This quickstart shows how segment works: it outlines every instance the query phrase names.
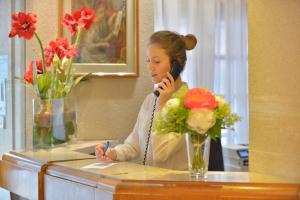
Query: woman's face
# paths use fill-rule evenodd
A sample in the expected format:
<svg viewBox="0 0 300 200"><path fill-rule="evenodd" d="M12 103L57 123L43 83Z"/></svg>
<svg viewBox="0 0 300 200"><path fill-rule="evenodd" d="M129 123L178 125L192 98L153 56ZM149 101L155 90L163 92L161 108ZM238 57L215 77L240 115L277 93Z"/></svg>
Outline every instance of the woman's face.
<svg viewBox="0 0 300 200"><path fill-rule="evenodd" d="M162 81L162 79L166 77L168 72L170 71L170 59L168 55L166 54L165 50L161 48L158 44L149 44L147 50L147 66L153 82L156 83L158 83Z"/></svg>

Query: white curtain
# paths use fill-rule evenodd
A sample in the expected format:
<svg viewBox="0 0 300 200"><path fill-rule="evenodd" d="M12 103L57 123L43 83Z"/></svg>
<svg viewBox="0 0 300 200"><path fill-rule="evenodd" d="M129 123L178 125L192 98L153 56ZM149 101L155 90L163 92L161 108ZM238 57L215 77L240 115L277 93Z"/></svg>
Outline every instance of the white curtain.
<svg viewBox="0 0 300 200"><path fill-rule="evenodd" d="M155 8L154 12L155 20L155 30L168 30L175 31L183 35L191 33L197 37L198 43L195 49L188 53L188 58L185 70L182 75L182 79L188 83L189 87L204 87L213 90L213 92L223 95L230 103L233 111L239 114L243 119L235 125L234 130L224 130L222 140L222 144L248 144L248 84L247 45L248 41L247 30L247 0L155 0Z"/></svg>

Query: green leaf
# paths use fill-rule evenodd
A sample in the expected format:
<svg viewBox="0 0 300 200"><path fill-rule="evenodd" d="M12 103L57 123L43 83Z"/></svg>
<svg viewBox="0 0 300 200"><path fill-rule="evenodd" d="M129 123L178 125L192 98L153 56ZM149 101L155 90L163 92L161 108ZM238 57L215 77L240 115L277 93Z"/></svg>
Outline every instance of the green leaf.
<svg viewBox="0 0 300 200"><path fill-rule="evenodd" d="M221 129L222 121L221 119L217 119L215 125L208 130L207 132L210 137L215 141L216 141L216 139L221 137Z"/></svg>
<svg viewBox="0 0 300 200"><path fill-rule="evenodd" d="M181 86L180 88L177 92L173 94L172 98L178 98L182 100L183 100L184 97L188 90L188 86L186 85Z"/></svg>
<svg viewBox="0 0 300 200"><path fill-rule="evenodd" d="M158 113L155 119L153 126L153 130L163 134L170 133L170 132L183 133L187 132L188 130L186 126L186 122L188 115L188 110L185 108L184 103L184 97L188 89L187 85L183 85L177 92L173 94L172 98L176 98L179 99L179 105L174 108L171 108L167 109L167 113L162 114L162 110Z"/></svg>
<svg viewBox="0 0 300 200"><path fill-rule="evenodd" d="M68 82L68 84L67 82L64 88L64 91L65 95L69 94L69 93L73 87L75 87L80 81L84 80L84 77L85 79L88 75L92 74L90 73L83 75L76 78L74 82L74 80L73 77L70 78Z"/></svg>
<svg viewBox="0 0 300 200"><path fill-rule="evenodd" d="M57 55L56 53L53 58L52 64L52 68L55 69L59 68L59 67L61 64L61 62L58 56Z"/></svg>
<svg viewBox="0 0 300 200"><path fill-rule="evenodd" d="M74 87L82 80L86 77L92 73L90 73L77 77L73 85L73 87Z"/></svg>
<svg viewBox="0 0 300 200"><path fill-rule="evenodd" d="M68 83L65 84L64 89L64 94L66 95L70 92L74 82L72 77L71 79L69 79Z"/></svg>

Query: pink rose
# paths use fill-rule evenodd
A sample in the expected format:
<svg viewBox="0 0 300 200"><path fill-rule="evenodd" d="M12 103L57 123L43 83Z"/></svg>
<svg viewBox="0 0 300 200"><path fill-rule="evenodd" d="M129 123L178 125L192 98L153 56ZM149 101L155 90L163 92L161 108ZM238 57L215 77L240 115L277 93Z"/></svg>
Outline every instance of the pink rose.
<svg viewBox="0 0 300 200"><path fill-rule="evenodd" d="M187 92L184 98L184 105L189 109L215 109L218 105L218 104L215 98L211 92L200 88L194 88L196 89L192 89Z"/></svg>

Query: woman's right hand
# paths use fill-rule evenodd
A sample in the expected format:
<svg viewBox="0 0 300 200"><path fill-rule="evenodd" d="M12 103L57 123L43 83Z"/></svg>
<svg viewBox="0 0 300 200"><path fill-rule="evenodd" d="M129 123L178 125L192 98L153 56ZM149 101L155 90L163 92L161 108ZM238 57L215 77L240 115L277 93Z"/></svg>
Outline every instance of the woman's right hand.
<svg viewBox="0 0 300 200"><path fill-rule="evenodd" d="M103 154L105 146L105 144L100 144L95 147L95 154L97 159L100 160L116 160L117 156L116 151L112 148L108 148L104 156Z"/></svg>
<svg viewBox="0 0 300 200"><path fill-rule="evenodd" d="M159 110L161 110L165 104L172 96L175 91L175 81L171 74L168 71L167 73L167 77L162 80L161 83L159 83L157 90L158 90L160 94L159 99Z"/></svg>

